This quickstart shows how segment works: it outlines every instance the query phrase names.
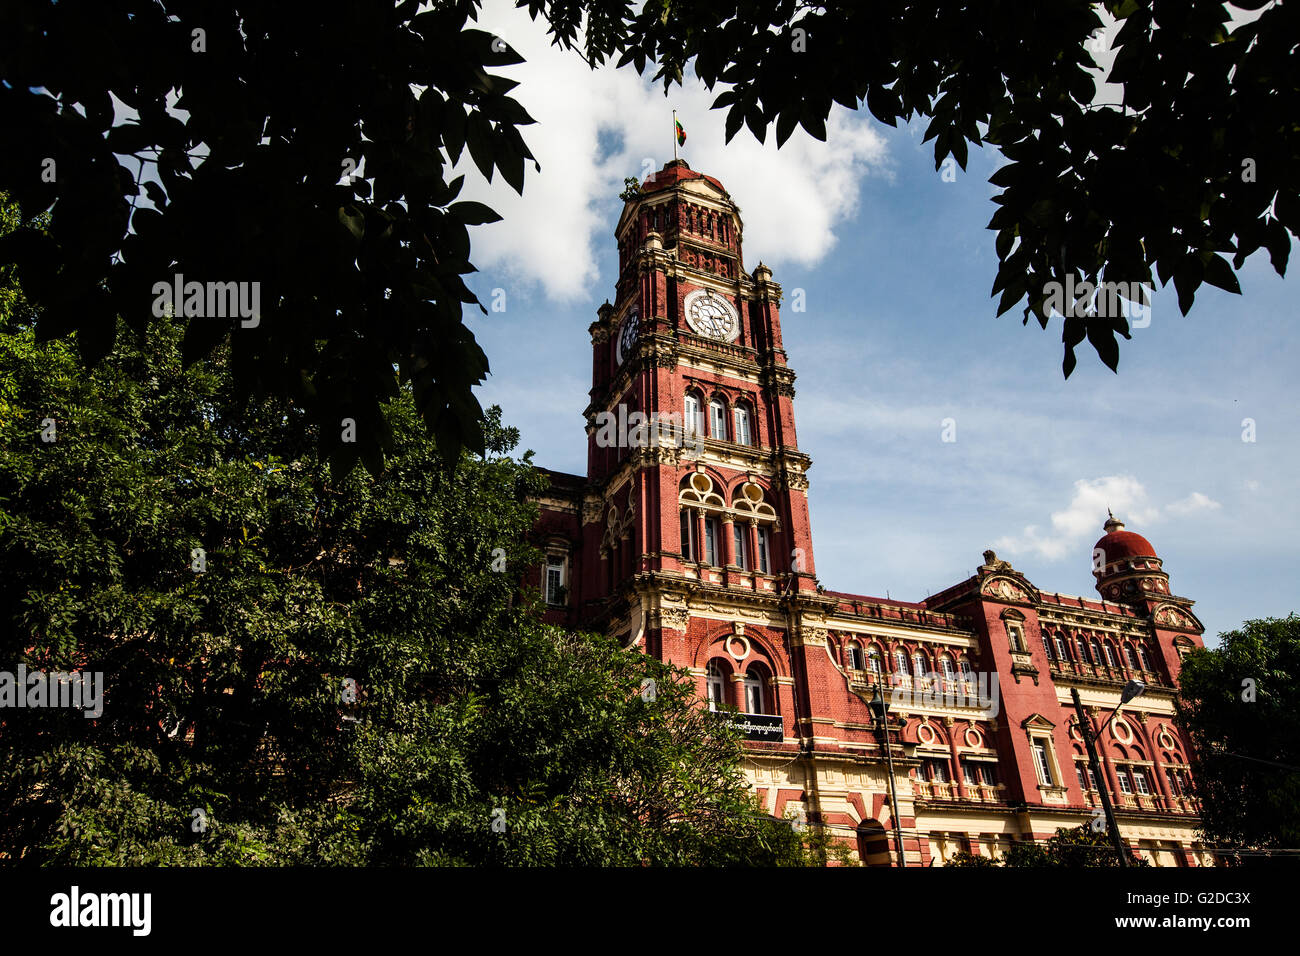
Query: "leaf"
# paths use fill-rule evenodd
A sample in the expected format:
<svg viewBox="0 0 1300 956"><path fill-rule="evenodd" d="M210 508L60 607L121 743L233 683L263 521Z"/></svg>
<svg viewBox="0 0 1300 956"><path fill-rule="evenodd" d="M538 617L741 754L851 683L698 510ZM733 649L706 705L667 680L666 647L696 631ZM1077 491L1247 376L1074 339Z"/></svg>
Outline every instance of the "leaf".
<svg viewBox="0 0 1300 956"><path fill-rule="evenodd" d="M365 226L363 215L352 205L339 206L338 213L338 219L347 229L354 239L360 242L364 236Z"/></svg>
<svg viewBox="0 0 1300 956"><path fill-rule="evenodd" d="M492 181L494 164L493 141L494 137L490 123L480 111L474 111L467 119L466 140L472 159L488 183Z"/></svg>
<svg viewBox="0 0 1300 956"><path fill-rule="evenodd" d="M1227 260L1220 256L1211 254L1205 263L1204 281L1210 284L1229 292L1240 294L1241 290L1236 276Z"/></svg>
<svg viewBox="0 0 1300 956"><path fill-rule="evenodd" d="M456 220L467 225L483 224L501 221L502 217L488 206L482 203L471 201L461 201L453 204L447 208L447 213Z"/></svg>
<svg viewBox="0 0 1300 956"><path fill-rule="evenodd" d="M725 126L725 138L724 142L729 143L744 124L745 120L745 109L739 104L732 106L727 115Z"/></svg>

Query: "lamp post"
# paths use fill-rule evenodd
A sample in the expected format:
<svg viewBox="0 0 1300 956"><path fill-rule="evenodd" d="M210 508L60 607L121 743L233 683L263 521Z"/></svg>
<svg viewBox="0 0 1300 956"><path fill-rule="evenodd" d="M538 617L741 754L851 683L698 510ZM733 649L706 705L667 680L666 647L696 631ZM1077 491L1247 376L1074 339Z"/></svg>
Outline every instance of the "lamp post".
<svg viewBox="0 0 1300 956"><path fill-rule="evenodd" d="M873 684L873 697L869 705L879 721L879 727L883 732L883 743L886 755L891 818L894 832L896 851L898 855L900 867L906 867L896 793L892 757L892 745L889 739L886 717L888 708L878 684Z"/></svg>
<svg viewBox="0 0 1300 956"><path fill-rule="evenodd" d="M1130 678L1123 688L1119 704L1113 709L1100 730L1094 732L1084 710L1077 688L1071 688L1072 698L1088 754L1090 767L1097 783L1110 838L1122 866L1130 866L1129 855L1121 837L1111 801L1107 781L1102 771L1096 747L1096 740L1102 736L1118 712L1124 705L1144 692L1147 686L1141 681Z"/></svg>

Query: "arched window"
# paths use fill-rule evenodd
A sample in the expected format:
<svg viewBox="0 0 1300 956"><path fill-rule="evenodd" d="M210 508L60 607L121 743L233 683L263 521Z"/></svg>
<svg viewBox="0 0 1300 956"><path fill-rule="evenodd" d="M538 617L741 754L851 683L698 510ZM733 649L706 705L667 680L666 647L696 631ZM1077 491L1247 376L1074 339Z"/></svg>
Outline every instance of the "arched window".
<svg viewBox="0 0 1300 956"><path fill-rule="evenodd" d="M746 673L743 681L745 713L756 714L767 714L767 696L764 684L764 676L761 670L751 667Z"/></svg>
<svg viewBox="0 0 1300 956"><path fill-rule="evenodd" d="M1100 645L1096 639L1094 639L1090 642L1092 663L1099 666L1103 663Z"/></svg>
<svg viewBox="0 0 1300 956"><path fill-rule="evenodd" d="M1091 663L1087 646L1082 638L1076 638L1075 641L1078 660L1084 663Z"/></svg>
<svg viewBox="0 0 1300 956"><path fill-rule="evenodd" d="M1117 666L1116 660L1112 646L1109 642L1105 642L1102 646L1104 651L1105 662L1108 667L1113 668Z"/></svg>
<svg viewBox="0 0 1300 956"><path fill-rule="evenodd" d="M954 663L951 657L945 654L940 659L940 666L943 677L945 681L955 681L956 677L956 672Z"/></svg>
<svg viewBox="0 0 1300 956"><path fill-rule="evenodd" d="M748 527L744 522L736 520L733 524L734 554L734 561L737 566L746 570L751 570L751 557L749 553L748 536Z"/></svg>
<svg viewBox="0 0 1300 956"><path fill-rule="evenodd" d="M1019 624L1008 622L1006 628L1009 640L1010 650L1014 652L1022 652L1026 649L1022 639Z"/></svg>
<svg viewBox="0 0 1300 956"><path fill-rule="evenodd" d="M705 517L704 522L704 563L717 567L720 563L721 543L718 519L714 517Z"/></svg>
<svg viewBox="0 0 1300 956"><path fill-rule="evenodd" d="M687 393L684 402L684 430L689 434L703 434L704 430L702 411L699 397L692 393Z"/></svg>
<svg viewBox="0 0 1300 956"><path fill-rule="evenodd" d="M1141 664L1142 670L1150 672L1154 670L1144 645L1138 645L1137 651Z"/></svg>
<svg viewBox="0 0 1300 956"><path fill-rule="evenodd" d="M547 556L545 570L545 599L547 604L553 606L561 606L565 604L567 595L566 580L567 563L565 555L551 554Z"/></svg>
<svg viewBox="0 0 1300 956"><path fill-rule="evenodd" d="M1040 634L1045 654L1049 661L1055 659L1055 654L1050 636L1045 632L1040 631Z"/></svg>
<svg viewBox="0 0 1300 956"><path fill-rule="evenodd" d="M865 666L864 656L861 647L855 642L849 642L846 647L846 662L849 669L861 671Z"/></svg>
<svg viewBox="0 0 1300 956"><path fill-rule="evenodd" d="M883 669L881 657L879 649L874 646L870 646L867 651L868 666L870 671L878 677L883 673Z"/></svg>
<svg viewBox="0 0 1300 956"><path fill-rule="evenodd" d="M698 560L697 556L695 522L695 512L688 508L681 508L680 513L680 523L681 551L685 560L694 561Z"/></svg>
<svg viewBox="0 0 1300 956"><path fill-rule="evenodd" d="M1124 647L1125 656L1128 663L1131 668L1136 669L1140 669L1139 661L1132 645L1125 642Z"/></svg>
<svg viewBox="0 0 1300 956"><path fill-rule="evenodd" d="M1053 639L1059 660L1064 663L1069 660L1065 643L1062 637L1059 635L1054 635Z"/></svg>
<svg viewBox="0 0 1300 956"><path fill-rule="evenodd" d="M710 437L720 440L727 440L725 407L722 401L716 398L711 400L709 404L710 420Z"/></svg>
<svg viewBox="0 0 1300 956"><path fill-rule="evenodd" d="M958 663L962 681L966 683L970 683L974 681L974 674L969 661L963 658Z"/></svg>
<svg viewBox="0 0 1300 956"><path fill-rule="evenodd" d="M926 679L929 669L928 662L924 654L918 652L913 655L913 661L914 679L919 683L923 683Z"/></svg>
<svg viewBox="0 0 1300 956"><path fill-rule="evenodd" d="M907 656L904 650L900 649L896 649L894 653L895 673L900 676L908 676L908 669Z"/></svg>
<svg viewBox="0 0 1300 956"><path fill-rule="evenodd" d="M726 676L720 663L716 660L711 660L707 666L706 673L707 698L710 711L717 711L726 706L727 699L726 688Z"/></svg>
<svg viewBox="0 0 1300 956"><path fill-rule="evenodd" d="M738 405L733 410L734 439L736 443L744 445L752 444L750 424L750 416L748 408L742 405Z"/></svg>

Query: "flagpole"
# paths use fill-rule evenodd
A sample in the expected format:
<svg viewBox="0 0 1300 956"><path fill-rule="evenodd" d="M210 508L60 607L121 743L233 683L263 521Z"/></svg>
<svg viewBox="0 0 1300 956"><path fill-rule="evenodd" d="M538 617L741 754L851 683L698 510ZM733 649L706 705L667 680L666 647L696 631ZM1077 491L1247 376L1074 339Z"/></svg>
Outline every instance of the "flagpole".
<svg viewBox="0 0 1300 956"><path fill-rule="evenodd" d="M676 110L674 108L673 113L673 121L672 135L673 145L674 161L678 160L677 147L677 140L678 138L677 131Z"/></svg>

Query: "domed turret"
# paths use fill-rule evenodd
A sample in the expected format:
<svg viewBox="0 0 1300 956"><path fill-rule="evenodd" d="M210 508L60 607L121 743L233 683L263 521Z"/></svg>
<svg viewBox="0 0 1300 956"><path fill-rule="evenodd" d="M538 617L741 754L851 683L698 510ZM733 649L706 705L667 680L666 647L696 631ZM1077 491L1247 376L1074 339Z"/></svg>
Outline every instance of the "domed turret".
<svg viewBox="0 0 1300 956"><path fill-rule="evenodd" d="M1107 599L1119 602L1133 602L1156 596L1169 594L1168 576L1162 569L1162 562L1151 543L1142 535L1125 530L1125 525L1108 511L1108 519L1102 527L1106 533L1095 543L1093 551L1093 571L1098 592Z"/></svg>

